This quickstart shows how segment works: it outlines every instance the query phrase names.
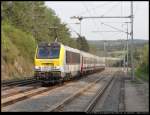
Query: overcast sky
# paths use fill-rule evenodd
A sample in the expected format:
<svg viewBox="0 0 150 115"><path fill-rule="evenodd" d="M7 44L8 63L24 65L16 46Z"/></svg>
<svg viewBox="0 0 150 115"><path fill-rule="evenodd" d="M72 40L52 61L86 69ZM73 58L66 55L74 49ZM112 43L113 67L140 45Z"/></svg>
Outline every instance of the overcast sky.
<svg viewBox="0 0 150 115"><path fill-rule="evenodd" d="M49 7L54 10L57 16L61 19L62 23L66 23L68 28L70 28L71 33L73 37L77 37L77 36L73 30L77 31L79 33L80 28L79 24L75 24L73 23L80 22L76 19L70 19L70 17L75 16L125 16L129 16L130 14L130 2L123 2L115 1L117 2L111 1L104 2L96 1L92 2L88 1L89 2L81 1L62 1L64 2L58 1L49 1L45 2L46 6ZM81 34L87 38L85 39L92 40L111 40L122 39L126 39L126 34L121 32L92 32L95 31L116 31L116 30L108 26L109 25L111 26L119 29L125 31L127 26L125 23L117 23L120 22L128 22L131 20L129 19L83 19L81 25ZM144 39L148 40L149 38L149 32L148 34L149 26L149 16L148 9L149 7L148 2L133 2L134 10L134 34L134 38L139 39ZM130 23L129 25L129 32L130 30ZM101 24L102 21L105 24ZM113 22L118 22L116 23L111 23Z"/></svg>

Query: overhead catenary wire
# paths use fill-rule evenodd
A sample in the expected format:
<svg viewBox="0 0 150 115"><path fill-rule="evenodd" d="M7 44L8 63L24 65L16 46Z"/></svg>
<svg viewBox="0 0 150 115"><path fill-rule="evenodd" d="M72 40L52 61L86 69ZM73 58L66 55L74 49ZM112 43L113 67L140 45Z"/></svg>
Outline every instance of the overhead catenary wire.
<svg viewBox="0 0 150 115"><path fill-rule="evenodd" d="M99 6L95 7L91 9L89 9L89 11L96 10L94 9L102 8L107 5L111 3L109 2L102 4ZM83 12L77 15L82 15L88 13L87 10Z"/></svg>
<svg viewBox="0 0 150 115"><path fill-rule="evenodd" d="M109 10L107 10L108 11L104 13L107 13L109 11L110 11L110 9L114 8L113 7L117 5L118 3L114 5L112 5L114 6L109 9ZM87 10L88 12L88 8L85 6ZM97 24L94 22L96 26L97 28ZM99 25L98 28L99 30ZM92 17L92 19L93 19L93 18ZM119 29L119 31L120 31L120 30ZM123 32L123 31L122 30L122 32Z"/></svg>
<svg viewBox="0 0 150 115"><path fill-rule="evenodd" d="M80 34L74 29L69 25L66 26L70 26L69 27L71 31L77 34L77 36L80 36Z"/></svg>
<svg viewBox="0 0 150 115"><path fill-rule="evenodd" d="M91 15L91 14L87 6L83 3L83 5L89 14L90 17ZM97 28L98 30L99 28L96 23L94 19L93 22Z"/></svg>
<svg viewBox="0 0 150 115"><path fill-rule="evenodd" d="M99 25L99 23L101 26L101 22L100 24L101 20L100 22L99 20L97 24L99 30L100 30ZM102 33L99 33L100 37L101 35L101 40L103 40L103 39L102 35L103 37ZM95 10L93 10L95 15L96 14L97 14Z"/></svg>
<svg viewBox="0 0 150 115"><path fill-rule="evenodd" d="M115 9L114 7L115 7L119 4L117 3L115 4L109 9L104 13L100 16L104 16L104 15L109 13L111 11Z"/></svg>
<svg viewBox="0 0 150 115"><path fill-rule="evenodd" d="M110 9L106 11L103 15L109 12L111 12L109 11L117 5L119 4L117 3L113 5ZM89 14L91 15L90 11L87 7L87 6L83 4ZM94 22L96 20L93 21L94 23L98 30L99 30L99 26L97 24L99 23ZM92 8L95 10L93 10L96 14L95 9L96 8ZM105 3L104 5L106 5ZM100 21L99 20L99 22L100 22ZM101 21L101 23L102 23L102 22Z"/></svg>
<svg viewBox="0 0 150 115"><path fill-rule="evenodd" d="M111 28L119 31L124 33L128 33L125 31L120 29L110 25L103 23L102 24L107 26ZM130 34L129 32L128 34Z"/></svg>

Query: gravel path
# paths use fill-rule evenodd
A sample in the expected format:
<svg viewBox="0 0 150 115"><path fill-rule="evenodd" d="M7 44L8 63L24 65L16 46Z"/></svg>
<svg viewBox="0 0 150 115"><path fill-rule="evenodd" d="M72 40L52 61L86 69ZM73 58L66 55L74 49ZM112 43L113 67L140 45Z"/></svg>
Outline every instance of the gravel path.
<svg viewBox="0 0 150 115"><path fill-rule="evenodd" d="M149 110L149 90L148 85L150 84L146 83L143 83L133 82L130 80L126 80L125 83L125 104L126 112L148 112Z"/></svg>

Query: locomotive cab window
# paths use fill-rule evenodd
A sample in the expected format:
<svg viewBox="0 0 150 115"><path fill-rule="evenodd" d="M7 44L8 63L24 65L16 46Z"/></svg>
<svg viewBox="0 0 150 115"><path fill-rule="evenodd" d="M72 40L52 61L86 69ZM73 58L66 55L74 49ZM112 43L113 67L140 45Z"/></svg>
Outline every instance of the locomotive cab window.
<svg viewBox="0 0 150 115"><path fill-rule="evenodd" d="M41 59L46 58L48 58L49 52L49 48L47 47L40 47L39 46L38 51L37 57Z"/></svg>
<svg viewBox="0 0 150 115"><path fill-rule="evenodd" d="M59 58L60 48L61 47L52 47L50 48L49 57L53 59L54 58Z"/></svg>
<svg viewBox="0 0 150 115"><path fill-rule="evenodd" d="M38 49L37 58L42 59L48 59L46 58L50 59L54 59L59 58L60 50L60 45L56 45L58 46L52 44L51 46L39 46Z"/></svg>

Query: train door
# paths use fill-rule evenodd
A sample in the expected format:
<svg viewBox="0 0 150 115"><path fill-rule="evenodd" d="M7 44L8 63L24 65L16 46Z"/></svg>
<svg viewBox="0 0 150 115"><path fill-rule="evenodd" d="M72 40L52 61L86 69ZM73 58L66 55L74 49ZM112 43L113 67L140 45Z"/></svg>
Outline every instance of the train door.
<svg viewBox="0 0 150 115"><path fill-rule="evenodd" d="M83 63L84 59L83 61L83 56L81 56L81 62L80 65L81 65L80 69L81 67L80 72L82 76L83 73Z"/></svg>

